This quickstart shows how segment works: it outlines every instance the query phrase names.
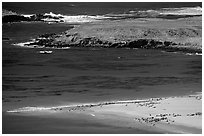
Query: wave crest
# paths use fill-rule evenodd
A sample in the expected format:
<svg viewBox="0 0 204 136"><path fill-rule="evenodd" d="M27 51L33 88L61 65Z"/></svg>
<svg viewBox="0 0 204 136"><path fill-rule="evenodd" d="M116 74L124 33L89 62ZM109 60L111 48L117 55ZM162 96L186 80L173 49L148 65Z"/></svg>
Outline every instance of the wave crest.
<svg viewBox="0 0 204 136"><path fill-rule="evenodd" d="M163 11L159 14L168 15L202 15L202 8L200 7L185 7L181 8L163 8Z"/></svg>
<svg viewBox="0 0 204 136"><path fill-rule="evenodd" d="M92 15L73 15L67 16L69 15L56 14L52 12L48 13L46 13L42 15L46 18L41 19L46 22L58 22L73 23L82 23L91 22L98 21L111 18L112 17L109 17L101 15L97 15L93 16L94 15L90 16Z"/></svg>
<svg viewBox="0 0 204 136"><path fill-rule="evenodd" d="M136 18L141 18L145 17L152 18L158 17L159 18L165 18L169 16L174 16L176 20L176 18L192 16L198 16L202 15L202 8L200 7L184 7L180 8L163 8L155 10L152 9L144 10L135 9L137 10L131 10L127 13L128 12L121 14L114 14L98 15L68 15L56 14L52 12L48 13L40 14L23 15L21 15L27 18L30 18L30 20L39 21L50 22L48 23L54 22L73 23L82 23L99 21L109 19L117 19Z"/></svg>

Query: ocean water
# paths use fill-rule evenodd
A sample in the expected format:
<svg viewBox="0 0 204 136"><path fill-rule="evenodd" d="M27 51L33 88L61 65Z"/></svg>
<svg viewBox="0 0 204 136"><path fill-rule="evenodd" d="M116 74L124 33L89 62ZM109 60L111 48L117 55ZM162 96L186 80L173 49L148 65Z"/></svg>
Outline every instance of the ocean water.
<svg viewBox="0 0 204 136"><path fill-rule="evenodd" d="M176 53L164 52L157 50L135 49L114 49L92 48L74 48L62 50L60 49L50 49L54 52L51 54L39 54L40 49L34 48L34 49L15 46L11 44L30 40L29 39L36 38L39 34L50 33L58 33L72 28L72 26L63 24L29 23L15 23L11 24L3 24L3 37L8 37L12 40L7 41L3 41L2 48L2 71L2 91L3 111L14 109L26 106L48 106L69 104L118 100L123 100L147 98L154 97L183 95L201 91L202 56L188 55L181 53Z"/></svg>
<svg viewBox="0 0 204 136"><path fill-rule="evenodd" d="M72 3L66 2L68 3L60 2L59 3L53 2L43 2L39 3L35 2L31 3L32 2L25 2L17 3L13 2L7 3L9 2L4 2L2 8L8 10L12 11L25 16L25 17L29 17L31 15L36 14L40 14L49 15L55 17L63 17L60 19L55 19L55 21L62 21L68 23L79 23L96 21L106 19L124 19L129 18L150 17L154 17L152 18L158 17L163 18L174 19L179 18L185 16L202 16L202 3L196 2L198 3L172 2L134 2L111 2L107 3L103 2L84 2ZM48 18L44 21L53 21L53 19Z"/></svg>
<svg viewBox="0 0 204 136"><path fill-rule="evenodd" d="M101 2L39 2L41 3L33 2L3 2L2 4L2 8L5 9L14 11L18 13L24 14L28 14L45 13L53 12L57 14L74 15L80 15L84 14L89 15L95 15L114 14L118 14L127 13L131 10L154 10L164 8L173 8L194 7L202 7L202 3L200 2L107 2L109 3Z"/></svg>

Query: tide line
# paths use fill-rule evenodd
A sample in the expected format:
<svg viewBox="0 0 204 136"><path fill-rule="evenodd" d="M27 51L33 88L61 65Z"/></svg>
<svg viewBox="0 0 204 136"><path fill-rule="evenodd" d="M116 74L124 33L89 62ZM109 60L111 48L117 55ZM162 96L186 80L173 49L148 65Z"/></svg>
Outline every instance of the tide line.
<svg viewBox="0 0 204 136"><path fill-rule="evenodd" d="M134 100L118 101L104 102L89 104L70 105L66 105L51 107L31 107L29 106L7 111L5 112L11 113L15 113L32 112L49 111L55 111L64 110L66 109L70 111L73 110L79 110L85 108L89 108L94 107L107 105L120 104L137 103L145 103L149 102L154 103L157 101L159 101L163 99L161 98L150 98L152 99L142 100Z"/></svg>

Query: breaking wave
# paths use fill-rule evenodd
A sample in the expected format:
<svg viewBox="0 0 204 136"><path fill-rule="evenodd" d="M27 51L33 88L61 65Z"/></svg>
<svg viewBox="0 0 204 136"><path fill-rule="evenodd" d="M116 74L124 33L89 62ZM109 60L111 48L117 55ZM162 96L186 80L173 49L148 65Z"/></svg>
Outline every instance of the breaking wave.
<svg viewBox="0 0 204 136"><path fill-rule="evenodd" d="M45 21L46 22L57 22L72 23L83 23L90 22L99 21L101 20L113 18L111 17L100 15L75 15L67 16L69 15L56 14L52 12L49 13L47 13L43 14L43 18L41 20ZM27 17L32 18L30 17L34 16L34 13L33 15L24 15L22 16Z"/></svg>
<svg viewBox="0 0 204 136"><path fill-rule="evenodd" d="M198 56L202 56L202 53L186 53L186 55L191 56L197 55Z"/></svg>
<svg viewBox="0 0 204 136"><path fill-rule="evenodd" d="M181 8L165 8L161 9L164 10L160 12L160 14L167 15L202 15L202 8L200 7L185 7Z"/></svg>
<svg viewBox="0 0 204 136"><path fill-rule="evenodd" d="M136 9L130 10L123 13L117 14L111 13L103 15L70 15L56 14L52 12L48 13L38 14L31 14L21 15L29 20L38 21L42 21L50 23L54 23L58 22L65 23L83 23L99 21L109 19L117 19L136 18L160 18L168 18L169 16L173 16L173 20L175 16L175 19L182 17L195 16L201 16L202 14L202 8L198 6L199 7L190 7L174 8L170 8L150 9L146 10Z"/></svg>
<svg viewBox="0 0 204 136"><path fill-rule="evenodd" d="M202 14L202 8L198 6L199 7L190 7L174 8L164 8L153 10L154 9L145 10L141 10L135 9L137 10L131 10L127 13L122 14L118 15L111 15L114 16L126 16L143 17L163 17L171 15L172 16L201 16Z"/></svg>

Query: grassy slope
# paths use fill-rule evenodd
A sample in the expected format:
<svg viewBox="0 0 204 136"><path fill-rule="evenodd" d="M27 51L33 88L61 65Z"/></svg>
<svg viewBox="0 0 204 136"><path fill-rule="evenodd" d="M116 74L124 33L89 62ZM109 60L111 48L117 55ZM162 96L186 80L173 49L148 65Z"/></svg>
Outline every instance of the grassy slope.
<svg viewBox="0 0 204 136"><path fill-rule="evenodd" d="M201 49L202 47L202 17L193 17L191 18L180 19L174 20L161 19L151 18L118 20L110 20L95 22L84 24L81 25L73 29L66 32L66 34L71 34L77 33L79 38L77 39L81 39L89 37L94 37L98 38L103 41L108 41L114 43L120 42L123 41L132 41L140 39L152 39L160 41L170 41L175 43L179 45L173 45L176 46L183 47L194 49ZM62 36L61 38L56 40L65 40ZM66 40L68 42L71 40L67 39Z"/></svg>

